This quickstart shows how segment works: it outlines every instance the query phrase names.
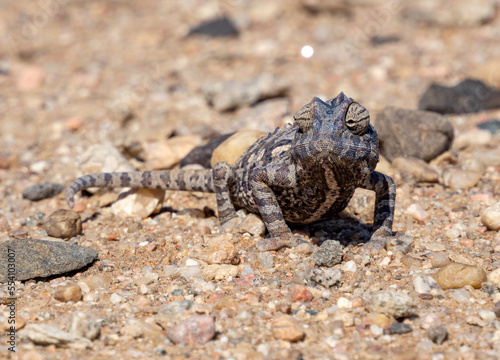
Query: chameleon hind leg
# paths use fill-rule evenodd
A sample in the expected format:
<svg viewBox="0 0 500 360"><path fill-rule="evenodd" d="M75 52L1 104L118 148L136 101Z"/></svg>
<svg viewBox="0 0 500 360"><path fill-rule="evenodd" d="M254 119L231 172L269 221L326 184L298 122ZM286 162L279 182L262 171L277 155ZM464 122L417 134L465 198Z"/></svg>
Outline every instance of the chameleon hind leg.
<svg viewBox="0 0 500 360"><path fill-rule="evenodd" d="M229 186L235 181L236 176L233 168L227 162L219 162L214 165L212 172L217 203L218 211L218 215L221 226L227 223L231 220L237 217L235 208L231 199Z"/></svg>
<svg viewBox="0 0 500 360"><path fill-rule="evenodd" d="M250 177L250 182L255 203L266 226L270 236L258 242L257 247L260 251L265 251L276 250L285 247L293 247L299 244L299 240L294 236L284 219L283 214L275 195L270 186L284 187L288 187L292 188L296 186L295 172L288 167L267 169L266 167L254 169Z"/></svg>

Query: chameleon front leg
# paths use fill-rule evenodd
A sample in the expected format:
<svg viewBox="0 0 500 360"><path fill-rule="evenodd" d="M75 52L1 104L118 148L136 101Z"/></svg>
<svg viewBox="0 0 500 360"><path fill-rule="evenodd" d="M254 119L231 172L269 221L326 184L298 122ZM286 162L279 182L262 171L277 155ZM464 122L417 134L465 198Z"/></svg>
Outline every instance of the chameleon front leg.
<svg viewBox="0 0 500 360"><path fill-rule="evenodd" d="M262 240L257 243L257 248L261 251L267 251L276 250L285 247L295 247L299 242L293 234L284 219L283 214L275 195L270 186L285 187L296 187L296 181L295 175L296 171L294 165L287 167L277 168L271 167L255 168L250 175L250 183L254 200L270 235L270 237Z"/></svg>
<svg viewBox="0 0 500 360"><path fill-rule="evenodd" d="M394 215L396 192L396 188L394 182L391 177L375 171L370 174L370 175L361 186L362 188L375 191L376 195L375 203L373 227L374 231L369 241L363 246L362 251L369 253L377 253L385 247L387 242L388 238L392 236L392 227Z"/></svg>
<svg viewBox="0 0 500 360"><path fill-rule="evenodd" d="M229 221L237 217L235 208L231 199L229 187L235 180L236 176L233 168L227 162L219 162L214 165L212 172L213 179L216 196L218 211L218 215L221 227Z"/></svg>

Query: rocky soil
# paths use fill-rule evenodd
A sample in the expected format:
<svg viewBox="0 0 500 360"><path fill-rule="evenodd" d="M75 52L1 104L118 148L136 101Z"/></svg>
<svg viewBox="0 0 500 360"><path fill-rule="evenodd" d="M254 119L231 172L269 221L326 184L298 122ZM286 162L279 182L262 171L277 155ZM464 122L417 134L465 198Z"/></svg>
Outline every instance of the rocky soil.
<svg viewBox="0 0 500 360"><path fill-rule="evenodd" d="M116 1L51 0L43 2L0 2L0 241L2 281L7 267L9 246L15 242L19 278L16 282L16 352L8 351L11 294L6 283L0 285L1 359L147 359L500 359L500 93L500 3L496 0L423 1L419 2L364 0L293 0L285 2L256 0ZM254 246L266 234L260 217L240 212L240 221L220 229L214 194L146 191L121 194L111 191L84 192L77 200L73 213L68 211L61 187L84 173L176 168L191 150L222 134L251 129L218 154L229 156L250 138L294 121L291 115L315 96L328 100L342 91L366 107L380 132L382 155L379 170L392 176L398 185L394 232L407 235L406 242L393 243L373 257L362 254L359 246L370 238L375 195L361 189L338 219L293 229L312 245L259 253ZM419 108L443 113L415 112Z"/></svg>

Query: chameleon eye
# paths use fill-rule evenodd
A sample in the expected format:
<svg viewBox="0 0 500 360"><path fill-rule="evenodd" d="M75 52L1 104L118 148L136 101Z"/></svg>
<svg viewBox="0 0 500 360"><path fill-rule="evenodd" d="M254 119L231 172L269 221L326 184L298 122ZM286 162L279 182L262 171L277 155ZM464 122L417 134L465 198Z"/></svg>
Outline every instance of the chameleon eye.
<svg viewBox="0 0 500 360"><path fill-rule="evenodd" d="M358 103L354 102L350 104L350 105L346 113L345 120L346 125L351 132L355 135L364 135L368 130L370 122L370 118L368 110L363 106Z"/></svg>

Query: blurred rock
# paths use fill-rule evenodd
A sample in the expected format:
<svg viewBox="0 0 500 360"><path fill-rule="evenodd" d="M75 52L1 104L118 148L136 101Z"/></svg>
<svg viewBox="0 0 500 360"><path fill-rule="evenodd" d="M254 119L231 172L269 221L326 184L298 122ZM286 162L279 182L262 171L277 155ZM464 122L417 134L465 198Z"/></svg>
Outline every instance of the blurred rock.
<svg viewBox="0 0 500 360"><path fill-rule="evenodd" d="M232 110L236 108L253 104L260 100L279 96L285 94L288 88L288 82L273 75L269 74L262 74L242 82L231 81L227 82L215 82L211 81L206 83L203 87L203 91L208 102L218 111L225 111Z"/></svg>
<svg viewBox="0 0 500 360"><path fill-rule="evenodd" d="M464 149L470 146L482 146L487 145L491 142L493 137L490 131L485 130L476 129L458 134L455 139L454 143L454 147L458 149Z"/></svg>
<svg viewBox="0 0 500 360"><path fill-rule="evenodd" d="M215 19L210 20L191 28L189 31L188 36L199 35L203 35L213 37L217 37L236 36L240 33L236 27L230 19L226 17L219 17Z"/></svg>
<svg viewBox="0 0 500 360"><path fill-rule="evenodd" d="M405 334L411 332L412 332L412 328L408 325L404 323L402 323L396 322L391 325L389 332L391 335L396 334Z"/></svg>
<svg viewBox="0 0 500 360"><path fill-rule="evenodd" d="M0 246L0 254L8 254L10 252L15 252L16 270L15 279L19 281L40 277L47 277L53 275L61 274L82 268L92 262L98 255L96 251L89 248L60 241L51 241L27 239L21 240L4 241ZM6 282L7 278L8 260L6 255L0 256L0 282Z"/></svg>
<svg viewBox="0 0 500 360"><path fill-rule="evenodd" d="M235 119L230 123L231 128L238 131L245 130L257 130L267 132L273 132L278 127L283 128L285 124L289 122L292 123L293 119L290 115L291 109L291 101L287 98L271 98L259 102L247 108L243 108L235 114ZM255 120L259 118L259 122Z"/></svg>
<svg viewBox="0 0 500 360"><path fill-rule="evenodd" d="M54 293L54 299L55 299L62 302L67 302L71 301L73 302L77 302L81 300L83 296L81 288L77 285L73 284L65 286L61 286L57 288L56 289Z"/></svg>
<svg viewBox="0 0 500 360"><path fill-rule="evenodd" d="M409 19L431 25L445 28L452 27L460 28L465 27L479 26L492 19L495 14L495 1L489 0L477 0L472 2L467 0L446 0L437 2L432 0L421 0L423 1L407 3L403 6L402 11L403 16Z"/></svg>
<svg viewBox="0 0 500 360"><path fill-rule="evenodd" d="M19 333L19 337L24 340L32 342L37 345L54 345L58 347L67 347L75 349L83 349L91 347L92 343L89 339L71 334L51 325L45 324L29 324Z"/></svg>
<svg viewBox="0 0 500 360"><path fill-rule="evenodd" d="M202 270L202 274L207 281L210 280L217 280L215 281L227 280L231 277L235 278L239 274L239 270L237 266L233 265L225 264L214 264L205 266Z"/></svg>
<svg viewBox="0 0 500 360"><path fill-rule="evenodd" d="M248 233L252 235L259 236L264 236L266 231L265 225L261 218L254 214L250 213L245 216L244 221L240 222L236 228L238 233Z"/></svg>
<svg viewBox="0 0 500 360"><path fill-rule="evenodd" d="M485 130L491 133L491 134L495 134L500 132L500 120L496 119L492 119L483 122L477 125L478 129ZM499 74L498 71L497 74Z"/></svg>
<svg viewBox="0 0 500 360"><path fill-rule="evenodd" d="M45 78L45 74L44 70L40 67L36 66L25 66L20 72L16 80L16 86L19 91L26 92L38 89L42 84Z"/></svg>
<svg viewBox="0 0 500 360"><path fill-rule="evenodd" d="M350 9L348 1L342 0L300 0L300 5L310 12L314 14L335 13L348 13Z"/></svg>
<svg viewBox="0 0 500 360"><path fill-rule="evenodd" d="M406 211L406 214L410 216L414 219L420 222L423 222L431 215L426 211L419 205L415 203L409 206Z"/></svg>
<svg viewBox="0 0 500 360"><path fill-rule="evenodd" d="M68 324L69 332L73 335L86 338L92 340L94 340L99 337L100 333L101 326L91 315L78 311L73 311Z"/></svg>
<svg viewBox="0 0 500 360"><path fill-rule="evenodd" d="M181 343L187 345L204 344L213 339L215 335L215 322L213 316L195 314L191 316L181 324L177 326L166 329L166 335L173 343L177 344Z"/></svg>
<svg viewBox="0 0 500 360"><path fill-rule="evenodd" d="M187 154L182 160L180 164L181 167L191 164L199 164L206 168L211 168L211 160L215 149L226 140L235 133L230 133L228 134L220 135L210 140L207 144L196 147Z"/></svg>
<svg viewBox="0 0 500 360"><path fill-rule="evenodd" d="M429 164L424 161L420 159L409 157L410 158L398 157L392 161L392 166L409 174L414 177L417 182L423 182L434 183L438 182L438 174Z"/></svg>
<svg viewBox="0 0 500 360"><path fill-rule="evenodd" d="M453 190L464 189L468 189L474 187L480 180L482 176L480 172L465 170L453 167L444 169L442 173L440 182L448 187Z"/></svg>
<svg viewBox="0 0 500 360"><path fill-rule="evenodd" d="M94 274L96 275L91 275L84 279L83 282L92 290L103 289L105 290L109 288L111 284L111 280L109 276L105 274Z"/></svg>
<svg viewBox="0 0 500 360"><path fill-rule="evenodd" d="M321 245L315 252L313 256L313 259L316 265L317 266L321 266L332 267L342 262L343 256L343 248L339 241L335 240L325 240Z"/></svg>
<svg viewBox="0 0 500 360"><path fill-rule="evenodd" d="M57 196L63 189L63 185L49 182L44 183L36 184L29 187L23 190L22 194L23 198L33 201L37 201Z"/></svg>
<svg viewBox="0 0 500 360"><path fill-rule="evenodd" d="M217 147L213 152L210 166L213 167L217 162L224 161L231 165L235 163L243 153L259 139L268 134L264 132L256 130L245 130L235 133Z"/></svg>
<svg viewBox="0 0 500 360"><path fill-rule="evenodd" d="M444 267L450 263L451 261L448 256L446 252L442 251L441 252L437 252L433 255L431 259L431 263L433 267L440 268Z"/></svg>
<svg viewBox="0 0 500 360"><path fill-rule="evenodd" d="M418 275L413 278L413 286L416 292L420 294L433 294L437 293L438 290L440 290L438 283L432 277L425 275Z"/></svg>
<svg viewBox="0 0 500 360"><path fill-rule="evenodd" d="M489 274L488 275L488 280L492 283L499 289L500 289L500 268L493 271Z"/></svg>
<svg viewBox="0 0 500 360"><path fill-rule="evenodd" d="M112 209L115 215L125 218L129 216L136 216L144 219L154 213L157 213L162 207L165 195L165 190L159 189L133 189L121 194L116 202L112 204Z"/></svg>
<svg viewBox="0 0 500 360"><path fill-rule="evenodd" d="M483 210L481 214L481 220L482 222L489 230L496 231L500 230L500 202L497 202L497 203Z"/></svg>
<svg viewBox="0 0 500 360"><path fill-rule="evenodd" d="M292 301L297 302L308 302L312 300L313 299L313 295L312 294L305 286L301 285L294 285L291 292L292 300Z"/></svg>
<svg viewBox="0 0 500 360"><path fill-rule="evenodd" d="M448 333L446 327L442 326L435 326L437 327L433 327L428 330L427 334L430 340L439 345L440 345L447 339L448 335Z"/></svg>
<svg viewBox="0 0 500 360"><path fill-rule="evenodd" d="M424 111L407 110L393 107L388 107L376 116L375 127L378 133L380 144L379 148L381 154L391 161L398 157L411 157L424 160L428 162L449 149L453 139L453 128L450 122L445 117L435 113Z"/></svg>
<svg viewBox="0 0 500 360"><path fill-rule="evenodd" d="M341 281L342 274L338 268L329 268L324 270L320 268L315 267L313 268L309 268L305 275L308 284L312 283L312 286L316 284L326 288L330 288L338 285Z"/></svg>
<svg viewBox="0 0 500 360"><path fill-rule="evenodd" d="M419 109L422 110L432 111L443 114L456 114L477 112L500 107L500 91L492 88L478 80L471 79L467 79L452 87L449 87L436 84L432 84L425 92L422 96L419 102Z"/></svg>
<svg viewBox="0 0 500 360"><path fill-rule="evenodd" d="M439 270L435 277L436 280L443 290L452 289L460 289L467 285L469 285L476 289L481 288L481 284L487 280L486 272L480 268L476 266L452 262Z"/></svg>
<svg viewBox="0 0 500 360"><path fill-rule="evenodd" d="M416 301L405 293L398 291L380 291L373 294L369 304L369 308L371 312L377 312L398 318L405 317L415 314L417 307Z"/></svg>
<svg viewBox="0 0 500 360"><path fill-rule="evenodd" d="M302 328L292 316L288 315L280 315L273 319L272 325L272 329L273 337L277 339L292 342L298 341L302 339L305 334Z"/></svg>
<svg viewBox="0 0 500 360"><path fill-rule="evenodd" d="M201 136L195 135L187 135L185 136L178 136L168 139L144 144L144 148L146 161L150 168L157 170L162 169L167 169L171 168L178 163L197 146L201 144L202 140Z"/></svg>
<svg viewBox="0 0 500 360"><path fill-rule="evenodd" d="M67 239L74 237L82 233L82 224L81 219L79 214L74 211L64 209L60 209L49 215L44 223L44 227L48 235L54 237L58 238Z"/></svg>
<svg viewBox="0 0 500 360"><path fill-rule="evenodd" d="M239 260L238 252L232 242L232 235L220 235L215 237L209 236L204 236L204 245L194 247L190 252L190 257L201 260L209 264L238 264Z"/></svg>

